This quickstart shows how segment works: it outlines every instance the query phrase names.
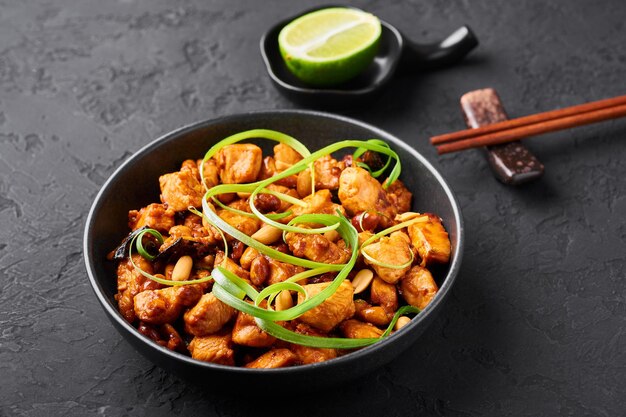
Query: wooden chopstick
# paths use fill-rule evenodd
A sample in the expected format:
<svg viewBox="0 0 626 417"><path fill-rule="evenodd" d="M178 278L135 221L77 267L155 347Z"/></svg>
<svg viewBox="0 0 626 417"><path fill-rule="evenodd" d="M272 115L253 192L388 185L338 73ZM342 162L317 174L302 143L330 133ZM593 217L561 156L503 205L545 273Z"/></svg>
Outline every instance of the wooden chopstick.
<svg viewBox="0 0 626 417"><path fill-rule="evenodd" d="M570 116L626 104L626 95L616 97L564 108L535 114L492 124L473 129L467 129L455 132L434 136L430 140L432 145L437 145L468 138L481 136L490 133L524 126Z"/></svg>
<svg viewBox="0 0 626 417"><path fill-rule="evenodd" d="M482 135L454 141L441 144L436 147L439 155L478 147L489 146L511 142L527 137L545 133L557 131L607 120L614 119L626 116L626 104L622 104L593 111L589 111L564 117L557 118L525 125Z"/></svg>

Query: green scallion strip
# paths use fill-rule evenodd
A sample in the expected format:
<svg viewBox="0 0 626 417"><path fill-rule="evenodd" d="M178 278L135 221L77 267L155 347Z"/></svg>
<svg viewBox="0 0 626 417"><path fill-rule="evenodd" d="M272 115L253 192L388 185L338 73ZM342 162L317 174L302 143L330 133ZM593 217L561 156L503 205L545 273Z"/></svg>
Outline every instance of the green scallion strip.
<svg viewBox="0 0 626 417"><path fill-rule="evenodd" d="M149 233L154 236L154 232L161 236L159 232L153 229L146 229L134 237L129 246L129 259L133 267L143 276L163 285L170 286L177 286L193 284L198 284L202 283L207 282L213 279L212 276L204 277L196 280L174 281L161 278L146 272L136 265L132 257L132 247L139 244L137 239L141 239L145 233Z"/></svg>
<svg viewBox="0 0 626 417"><path fill-rule="evenodd" d="M378 266L387 268L392 269L403 269L411 265L415 258L412 250L409 249L410 253L411 253L410 260L402 264L391 264L379 261L368 254L363 250L361 252L364 258L371 262L370 263Z"/></svg>
<svg viewBox="0 0 626 417"><path fill-rule="evenodd" d="M398 320L400 316L411 313L419 314L422 311L418 308L410 305L406 305L399 308L394 315L390 323L385 331L382 335L381 338L387 337L392 331Z"/></svg>
<svg viewBox="0 0 626 417"><path fill-rule="evenodd" d="M206 189L203 172L204 162L208 161L211 157L217 153L222 147L239 142L243 140L259 138L271 140L288 145L301 155L304 157L310 156L310 152L306 147L306 146L294 138L281 132L267 129L253 129L232 135L224 139L217 143L208 150L203 159L200 169L201 182Z"/></svg>
<svg viewBox="0 0 626 417"><path fill-rule="evenodd" d="M301 345L319 348L350 349L359 348L371 345L379 341L379 338L371 338L355 339L345 338L323 337L304 335L291 331L271 321L256 317L255 320L258 326L269 334L279 339L289 342Z"/></svg>
<svg viewBox="0 0 626 417"><path fill-rule="evenodd" d="M287 320L291 320L303 314L307 311L317 306L333 295L344 280L356 262L358 254L358 235L355 229L346 218L338 217L340 224L338 231L347 243L353 248L350 260L327 287L319 293L303 302L286 310L280 311L269 311L250 304L230 294L225 290L224 285L228 280L238 283L241 279L231 272L221 267L217 267L211 272L219 287L213 289L214 295L223 302L238 310L243 311L255 317L273 321ZM246 293L256 304L259 296L257 292L246 283L250 288ZM318 215L321 216L336 217L328 215Z"/></svg>
<svg viewBox="0 0 626 417"><path fill-rule="evenodd" d="M160 245L163 245L164 239L160 232L154 229L146 229L135 236L137 249L138 253L147 260L152 261L156 258L156 255L152 255L144 248L143 241L143 237L145 234L149 234L156 238ZM131 245L132 248L132 242Z"/></svg>
<svg viewBox="0 0 626 417"><path fill-rule="evenodd" d="M255 189L252 193L250 199L250 206L253 213L265 223L286 230L294 232L305 233L304 229L291 226L285 226L268 218L258 211L254 205L254 197L258 194L260 189L274 182L300 172L304 170L309 164L322 157L347 147L365 148L379 152L394 158L396 162L387 180L389 185L399 177L401 170L400 162L397 153L390 149L388 145L384 146L378 144L355 140L346 140L332 144L313 153L308 157L303 159L284 171L258 183L260 188ZM212 193L210 189L208 193Z"/></svg>
<svg viewBox="0 0 626 417"><path fill-rule="evenodd" d="M380 238L393 232L404 228L414 223L424 222L428 221L428 216L419 216L396 225L388 228L380 232L375 234L363 242L361 246L361 249L366 246L372 243Z"/></svg>
<svg viewBox="0 0 626 417"><path fill-rule="evenodd" d="M373 172L370 167L366 164L361 162L357 162L356 165L365 169L369 171L373 178L377 178L385 172L389 165L391 161L391 157L388 156L385 165L380 170ZM364 148L358 148L353 154L353 159L356 159L365 153L368 150ZM380 144L378 145L389 147L387 143L381 140L377 139L369 139L368 143Z"/></svg>
<svg viewBox="0 0 626 417"><path fill-rule="evenodd" d="M360 248L361 254L372 264L383 267L393 269L403 269L412 264L414 260L414 254L412 250L410 250L411 256L409 261L399 265L390 264L382 262L374 258L365 252L365 247L384 236L389 234L395 231L400 230L414 223L424 222L428 220L428 216L419 216L388 228L374 235L363 242Z"/></svg>
<svg viewBox="0 0 626 417"><path fill-rule="evenodd" d="M212 201L221 208L228 211L235 213L241 216L252 218L258 218L253 213L247 212L237 209L231 207L223 203L215 196L212 196ZM274 220L278 220L287 217L289 217L293 212L290 210L282 213L271 214L267 214L267 217Z"/></svg>
<svg viewBox="0 0 626 417"><path fill-rule="evenodd" d="M311 195L314 195L315 193L315 180L316 182L315 175L315 165L313 161L309 166L309 168L311 172Z"/></svg>
<svg viewBox="0 0 626 417"><path fill-rule="evenodd" d="M258 308L264 299L268 298L268 304L267 308L269 309L271 303L269 298L278 294L284 290L295 291L304 295L305 296L305 300L308 299L308 295L306 291L303 286L295 283L289 282L280 282L272 285L273 288L268 287L262 290L257 297L255 301L255 304Z"/></svg>
<svg viewBox="0 0 626 417"><path fill-rule="evenodd" d="M276 260L307 268L315 268L328 265L326 264L312 261L285 254L277 250L259 242L232 226L221 218L209 208L207 201L204 198L202 202L203 207L203 211L207 218L215 227L219 229L248 246L252 247L262 253L271 257ZM332 265L334 271L340 270L346 265L342 264ZM318 215L321 216L327 216L325 219L332 218L332 223L336 222L338 217L329 215ZM319 223L323 222L319 219Z"/></svg>

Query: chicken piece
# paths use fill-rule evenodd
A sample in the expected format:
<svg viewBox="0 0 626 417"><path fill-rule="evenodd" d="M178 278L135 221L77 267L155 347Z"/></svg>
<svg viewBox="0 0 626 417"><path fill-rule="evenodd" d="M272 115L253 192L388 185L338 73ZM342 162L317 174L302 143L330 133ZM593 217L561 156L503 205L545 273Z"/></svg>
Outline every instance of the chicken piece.
<svg viewBox="0 0 626 417"><path fill-rule="evenodd" d="M387 187L386 191L388 199L396 209L397 213L402 213L410 211L411 209L412 194L407 188L400 180L397 179Z"/></svg>
<svg viewBox="0 0 626 417"><path fill-rule="evenodd" d="M182 237L187 238L191 238L192 232L191 228L187 226L183 225L175 225L168 230L169 238L173 240L175 240Z"/></svg>
<svg viewBox="0 0 626 417"><path fill-rule="evenodd" d="M234 365L234 351L232 348L231 334L228 333L220 335L212 335L200 337L195 336L188 346L192 358L202 361L225 365Z"/></svg>
<svg viewBox="0 0 626 417"><path fill-rule="evenodd" d="M240 267L238 264L228 257L224 258L224 252L218 251L215 257L214 265L215 267L220 266L233 273L239 277L243 279L248 281L250 280L250 276L249 272Z"/></svg>
<svg viewBox="0 0 626 417"><path fill-rule="evenodd" d="M338 357L336 349L324 348L317 348L295 344L290 344L291 351L297 356L298 362L305 364L309 364L321 362ZM293 331L300 334L319 337L325 337L324 334L304 323L297 323Z"/></svg>
<svg viewBox="0 0 626 417"><path fill-rule="evenodd" d="M447 263L450 257L451 247L448 234L443 226L440 218L432 214L426 214L430 219L426 222L422 222L414 223L408 226L408 230L412 245L416 250L422 259L422 266L427 266L436 263Z"/></svg>
<svg viewBox="0 0 626 417"><path fill-rule="evenodd" d="M130 210L128 216L128 225L131 230L136 230L145 226L162 232L167 232L175 223L174 217L175 211L170 207L163 204L154 203L138 210Z"/></svg>
<svg viewBox="0 0 626 417"><path fill-rule="evenodd" d="M385 228L393 225L394 218L397 213L397 209L391 202L381 184L364 169L359 167L348 167L341 174L339 182L339 190L338 195L341 202L349 215L353 216L364 211L374 211L380 216L380 227Z"/></svg>
<svg viewBox="0 0 626 417"><path fill-rule="evenodd" d="M388 314L384 308L380 306L373 306L361 299L357 299L355 302L355 317L363 321L368 322L380 327L385 326L389 324L394 314Z"/></svg>
<svg viewBox="0 0 626 417"><path fill-rule="evenodd" d="M234 317L236 310L219 300L211 293L203 295L196 305L184 314L185 332L197 336L204 336L215 333L221 330L223 326L227 323Z"/></svg>
<svg viewBox="0 0 626 417"><path fill-rule="evenodd" d="M161 193L161 201L166 204L175 211L186 211L190 205L197 208L201 206L204 193L204 189L195 173L190 169L181 169L181 171L171 173L163 175L159 178Z"/></svg>
<svg viewBox="0 0 626 417"><path fill-rule="evenodd" d="M290 146L282 143L278 143L274 148L274 157L275 165L277 172L281 172L303 159L302 155L301 155Z"/></svg>
<svg viewBox="0 0 626 417"><path fill-rule="evenodd" d="M332 242L322 235L316 234L307 234L290 232L285 235L285 240L294 256L328 264L342 264L347 262L350 258L350 251Z"/></svg>
<svg viewBox="0 0 626 417"><path fill-rule="evenodd" d="M245 216L239 214L225 209L217 210L217 215L226 222L230 225L246 235L250 236L256 232L260 228L262 223L259 219ZM228 234L229 240L232 240L232 237ZM243 209L239 207L234 207L240 210Z"/></svg>
<svg viewBox="0 0 626 417"><path fill-rule="evenodd" d="M152 324L162 324L174 322L180 315L184 307L191 307L202 297L202 287L195 285L181 285L155 290L148 290L141 292L134 297L134 308L137 318L145 322Z"/></svg>
<svg viewBox="0 0 626 417"><path fill-rule="evenodd" d="M158 344L171 350L185 353L187 350L186 345L175 328L170 324L166 324L158 326L153 326L144 322L140 322L138 329L140 333L154 341Z"/></svg>
<svg viewBox="0 0 626 417"><path fill-rule="evenodd" d="M383 335L383 330L376 327L370 323L366 323L353 319L343 321L339 327L344 337L355 339L356 338L378 338Z"/></svg>
<svg viewBox="0 0 626 417"><path fill-rule="evenodd" d="M275 161L273 157L269 156L265 156L267 157L263 158L258 178L259 181L267 179L275 175L276 171Z"/></svg>
<svg viewBox="0 0 626 417"><path fill-rule="evenodd" d="M277 168L277 162L272 156L268 156L263 159L261 167L258 178L258 180L263 180L272 177L286 169L286 166L282 162L278 164L282 169ZM296 189L298 175L296 174L274 181L273 185L285 187L291 189Z"/></svg>
<svg viewBox="0 0 626 417"><path fill-rule="evenodd" d="M427 269L420 266L414 266L400 282L400 288L402 296L407 302L409 304L422 310L430 303L435 296L438 290L438 287L431 274Z"/></svg>
<svg viewBox="0 0 626 417"><path fill-rule="evenodd" d="M334 294L332 295L319 305L309 310L299 317L300 321L310 325L324 332L328 332L341 322L353 316L355 312L355 308L353 300L353 287L350 281L343 281ZM319 283L317 284L303 285L310 299L329 286L332 283ZM298 293L298 304L304 303L305 299L303 294Z"/></svg>
<svg viewBox="0 0 626 417"><path fill-rule="evenodd" d="M191 240L191 235L192 231L189 227L182 225L175 225L168 230L168 234L160 248L161 252L166 250L169 247L175 243L178 239L183 238Z"/></svg>
<svg viewBox="0 0 626 417"><path fill-rule="evenodd" d="M304 271L305 269L302 267L278 261L268 257L269 267L269 277L267 281L267 285L271 285L277 283L282 282L296 274ZM298 282L302 284L306 282L303 280Z"/></svg>
<svg viewBox="0 0 626 417"><path fill-rule="evenodd" d="M337 190L339 187L339 181L341 173L345 167L345 163L336 160L329 155L325 155L314 162L315 176L315 185L316 189L322 189Z"/></svg>
<svg viewBox="0 0 626 417"><path fill-rule="evenodd" d="M261 168L262 156L262 149L253 144L231 144L221 148L215 156L221 182L225 184L237 184L254 182L259 174Z"/></svg>
<svg viewBox="0 0 626 417"><path fill-rule="evenodd" d="M190 160L186 160L181 164L181 168L180 171L188 171L194 175L199 181L200 179L200 175L199 168L196 161L189 159Z"/></svg>
<svg viewBox="0 0 626 417"><path fill-rule="evenodd" d="M297 359L296 355L288 349L283 348L281 349L273 349L260 356L255 360L245 365L246 368L262 368L266 369L286 367L294 364Z"/></svg>
<svg viewBox="0 0 626 417"><path fill-rule="evenodd" d="M411 260L411 251L409 245L407 236L401 232L394 232L388 237L381 237L378 241L364 247L362 251L374 259L380 262L393 265L403 265ZM381 266L365 258L364 261L373 268L379 277L390 284L394 284L403 277L410 268L410 264L401 269L397 269Z"/></svg>
<svg viewBox="0 0 626 417"><path fill-rule="evenodd" d="M197 280L209 277L211 275L211 271L206 269L201 269L200 266L203 268L212 268L213 263L211 258L214 259L214 255L208 255L208 256L196 262L198 269L194 268L188 280ZM213 280L204 281L206 282L195 284L201 287L203 293L210 291L213 286Z"/></svg>
<svg viewBox="0 0 626 417"><path fill-rule="evenodd" d="M197 163L198 171L202 165L202 174L204 178L204 183L207 188L212 188L220 183L219 178L219 170L216 161L212 158L203 163L202 160L198 160Z"/></svg>
<svg viewBox="0 0 626 417"><path fill-rule="evenodd" d="M234 343L245 346L254 347L270 347L276 340L276 338L270 335L258 327L253 316L247 314L240 311L232 331L232 339Z"/></svg>
<svg viewBox="0 0 626 417"><path fill-rule="evenodd" d="M185 217L183 225L189 228L191 232L190 236L195 240L209 245L213 245L222 241L221 235L217 229L210 225L204 226L202 222L202 218L194 213L190 213Z"/></svg>
<svg viewBox="0 0 626 417"><path fill-rule="evenodd" d="M367 239L371 238L371 237L375 234L369 231L366 231L358 233L358 241L360 247Z"/></svg>
<svg viewBox="0 0 626 417"><path fill-rule="evenodd" d="M318 190L314 195L309 195L301 200L308 205L305 207L298 205L293 205L288 209L292 210L293 214L282 221L286 222L299 215L312 213L337 215L337 211L338 211L345 215L345 209L340 205L332 202L332 193L328 190Z"/></svg>
<svg viewBox="0 0 626 417"><path fill-rule="evenodd" d="M370 286L370 298L372 303L381 306L389 314L393 315L398 308L398 298L396 286L388 283L378 277L375 277Z"/></svg>
<svg viewBox="0 0 626 417"><path fill-rule="evenodd" d="M118 264L117 273L117 284L118 292L115 296L119 310L123 317L130 323L134 322L136 318L134 307L134 297L142 291L160 289L162 285L144 276L131 264L130 259L126 259ZM132 258L135 264L144 271L150 274L154 272L152 264L148 261L138 254L134 254Z"/></svg>

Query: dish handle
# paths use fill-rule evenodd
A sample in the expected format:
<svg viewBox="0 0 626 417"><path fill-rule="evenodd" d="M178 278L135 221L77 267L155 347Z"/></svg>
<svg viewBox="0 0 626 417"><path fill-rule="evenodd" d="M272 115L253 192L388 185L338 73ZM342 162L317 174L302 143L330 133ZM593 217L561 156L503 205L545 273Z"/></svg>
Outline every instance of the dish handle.
<svg viewBox="0 0 626 417"><path fill-rule="evenodd" d="M461 60L472 50L478 45L478 40L472 31L468 26L461 26L442 41L429 44L421 44L413 42L405 37L399 68L401 72L429 69L434 69L453 64Z"/></svg>

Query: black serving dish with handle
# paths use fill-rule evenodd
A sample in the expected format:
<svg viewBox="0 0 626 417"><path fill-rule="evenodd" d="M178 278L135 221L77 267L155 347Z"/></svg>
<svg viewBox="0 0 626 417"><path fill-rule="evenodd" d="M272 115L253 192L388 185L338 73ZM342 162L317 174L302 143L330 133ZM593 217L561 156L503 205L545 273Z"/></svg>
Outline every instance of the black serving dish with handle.
<svg viewBox="0 0 626 417"><path fill-rule="evenodd" d="M305 388L309 390L341 383L367 373L387 363L414 343L437 314L448 295L460 268L463 248L463 225L459 206L451 190L439 173L417 152L398 138L382 130L359 121L332 114L308 111L262 111L223 117L196 123L169 133L142 148L119 167L106 182L96 197L88 216L84 234L84 258L89 281L106 314L121 335L141 353L161 367L206 385L217 383L223 387L235 386L239 388L264 385L276 390L292 391ZM225 366L198 361L179 353L168 350L140 334L118 311L114 296L116 292L116 265L105 257L128 234L127 219L128 211L159 200L158 176L180 169L181 161L191 158L201 158L209 147L218 141L234 133L257 128L277 130L296 137L312 151L342 139L363 139L378 138L386 141L400 156L402 164L401 178L414 195L413 208L422 212L433 212L441 217L450 235L452 251L450 264L434 273L441 290L431 303L406 326L389 337L371 346L322 363L278 369L249 369Z"/></svg>
<svg viewBox="0 0 626 417"><path fill-rule="evenodd" d="M382 30L378 52L374 60L366 70L355 78L338 86L325 88L308 86L291 73L284 62L279 50L278 37L282 28L295 19L311 12L332 7L350 7L348 6L328 5L308 10L279 22L268 30L262 37L260 43L261 54L268 73L276 88L287 97L299 103L316 107L339 108L362 105L378 94L391 80L397 74L406 74L445 67L459 62L478 45L478 40L468 26L459 27L443 40L427 44L417 43L407 38L396 28L387 22L381 20Z"/></svg>

